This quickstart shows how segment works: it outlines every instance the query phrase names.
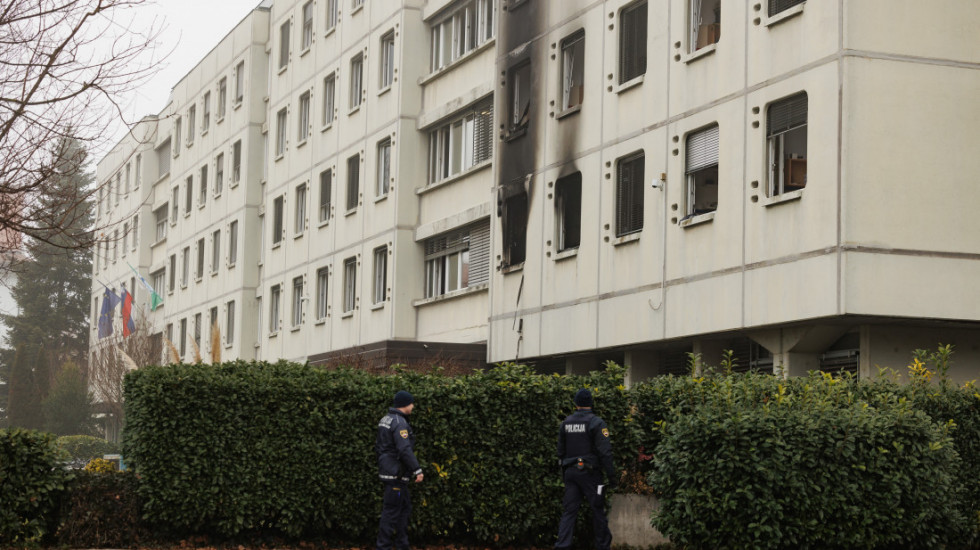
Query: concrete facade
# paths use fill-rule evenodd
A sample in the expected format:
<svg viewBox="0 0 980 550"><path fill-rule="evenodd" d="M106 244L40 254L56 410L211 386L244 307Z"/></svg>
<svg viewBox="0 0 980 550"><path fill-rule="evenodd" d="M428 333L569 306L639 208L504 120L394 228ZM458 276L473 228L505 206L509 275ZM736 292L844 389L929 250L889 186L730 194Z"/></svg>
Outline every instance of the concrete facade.
<svg viewBox="0 0 980 550"><path fill-rule="evenodd" d="M717 366L723 350L734 350L740 365L795 375L811 370L846 368L870 377L881 366L903 368L913 349L955 344L954 378L971 379L980 373L980 296L973 287L980 273L980 226L971 208L980 201L977 130L980 57L970 30L980 23L980 9L967 0L928 3L884 0L820 2L562 0L265 1L174 87L168 107L136 128L148 137L126 139L99 164L98 180L107 189L140 153L144 185L99 212L109 231L139 213L139 239L129 256L147 280L164 270L166 305L150 315L155 328L179 341L179 327L217 312L222 333L234 325L224 358L307 360L326 363L359 356L370 365L457 358L470 365L511 360L530 362L546 372L586 372L608 358L629 365L631 380L684 370L688 351ZM95 278L112 285L129 279L129 268L100 246ZM166 237L157 240L153 214L167 207ZM227 258L231 222L238 222L236 262ZM202 206L197 194L204 165L211 187ZM206 267L196 280L196 248L203 238ZM217 119L221 80L226 79L227 113ZM236 143L241 143L240 178L231 186ZM220 232L220 266L211 265L214 232ZM224 190L213 190L219 154L223 162ZM184 249L192 259L186 289L181 283ZM156 166L161 149L169 150L167 173ZM209 130L202 129L207 93L211 101ZM244 66L242 102L238 103L238 66ZM186 134L192 104L196 108L193 135ZM168 291L172 256L178 283ZM194 204L185 214L188 180Z"/></svg>

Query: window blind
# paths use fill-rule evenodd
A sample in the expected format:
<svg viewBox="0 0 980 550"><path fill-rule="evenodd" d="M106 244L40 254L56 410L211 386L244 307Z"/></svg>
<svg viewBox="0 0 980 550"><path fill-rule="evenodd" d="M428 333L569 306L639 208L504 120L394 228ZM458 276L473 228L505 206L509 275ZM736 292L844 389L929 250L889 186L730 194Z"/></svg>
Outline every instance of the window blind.
<svg viewBox="0 0 980 550"><path fill-rule="evenodd" d="M715 125L705 129L691 134L687 140L687 153L686 172L691 173L710 166L718 164L719 150L719 126Z"/></svg>
<svg viewBox="0 0 980 550"><path fill-rule="evenodd" d="M767 136L771 137L786 132L807 124L807 119L808 109L807 102L807 94L804 92L771 104L767 111Z"/></svg>

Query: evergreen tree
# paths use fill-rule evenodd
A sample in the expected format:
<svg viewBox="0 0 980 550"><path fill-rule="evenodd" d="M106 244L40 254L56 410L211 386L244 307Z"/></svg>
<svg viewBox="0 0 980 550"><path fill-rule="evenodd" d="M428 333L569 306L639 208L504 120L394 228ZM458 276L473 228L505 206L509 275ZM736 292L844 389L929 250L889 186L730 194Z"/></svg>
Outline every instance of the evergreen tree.
<svg viewBox="0 0 980 550"><path fill-rule="evenodd" d="M86 377L89 333L88 308L92 265L90 251L66 245L85 239L93 222L91 199L66 201L66 197L84 197L92 188L93 177L86 171L87 153L77 140L63 139L54 146L52 154L57 160L42 193L35 200L48 214L64 221L63 226L42 240L28 238L24 244L28 259L20 266L17 280L11 291L20 312L16 315L4 315L2 319L9 329L8 337L9 349L2 355L10 369L8 389L8 412L10 425L15 425L15 418L34 419L34 406L47 396L53 375L67 362L75 363ZM35 391L37 395L15 395L22 391ZM28 406L21 414L16 408Z"/></svg>
<svg viewBox="0 0 980 550"><path fill-rule="evenodd" d="M41 398L40 389L36 381L36 374L41 374L42 369L35 369L39 357L44 353L38 346L23 346L14 353L10 371L9 390L9 403L8 420L9 426L27 429L42 429L44 421L41 406Z"/></svg>
<svg viewBox="0 0 980 550"><path fill-rule="evenodd" d="M54 244L32 239L26 239L26 252L30 258L21 269L12 293L21 313L15 316L4 316L4 320L10 329L8 340L11 348L16 349L23 345L40 345L51 354L54 365L73 360L79 365L85 365L88 345L88 301L92 265L90 251L82 249L65 250L63 246L89 231L93 221L91 200L86 200L79 206L84 212L68 211L58 213L60 218L71 223L49 238ZM37 200L51 211L63 206L65 196L78 196L92 187L93 177L84 170L88 155L78 142L73 140L61 140L54 152L60 159L46 192Z"/></svg>
<svg viewBox="0 0 980 550"><path fill-rule="evenodd" d="M44 430L59 435L92 435L94 431L94 423L92 418L93 400L83 376L78 366L69 362L62 366L55 378L47 397L41 402L44 419Z"/></svg>

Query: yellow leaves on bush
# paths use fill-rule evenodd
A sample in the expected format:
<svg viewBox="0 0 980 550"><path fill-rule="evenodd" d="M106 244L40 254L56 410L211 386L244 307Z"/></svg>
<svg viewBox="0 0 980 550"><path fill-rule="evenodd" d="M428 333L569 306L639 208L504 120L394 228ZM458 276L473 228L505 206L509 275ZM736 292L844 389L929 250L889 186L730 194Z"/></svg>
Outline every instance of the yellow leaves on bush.
<svg viewBox="0 0 980 550"><path fill-rule="evenodd" d="M96 473L112 473L118 470L116 463L102 458L94 458L88 462L84 468L84 471Z"/></svg>

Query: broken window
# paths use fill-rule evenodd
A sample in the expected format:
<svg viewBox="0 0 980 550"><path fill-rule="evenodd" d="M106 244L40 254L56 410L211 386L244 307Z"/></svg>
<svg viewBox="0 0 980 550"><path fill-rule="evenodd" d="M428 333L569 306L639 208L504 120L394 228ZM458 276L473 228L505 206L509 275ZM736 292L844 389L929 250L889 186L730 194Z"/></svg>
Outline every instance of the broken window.
<svg viewBox="0 0 980 550"><path fill-rule="evenodd" d="M579 247L581 230L581 172L577 172L559 179L556 184L555 202L556 222L556 250L560 252Z"/></svg>
<svg viewBox="0 0 980 550"><path fill-rule="evenodd" d="M767 136L769 172L768 177L768 195L774 196L805 187L807 174L807 119L808 115L807 94L803 92L773 103L767 108Z"/></svg>
<svg viewBox="0 0 980 550"><path fill-rule="evenodd" d="M646 73L647 62L647 2L643 1L623 9L620 14L619 84L623 84Z"/></svg>
<svg viewBox="0 0 980 550"><path fill-rule="evenodd" d="M618 237L637 232L642 230L644 218L644 170L645 156L643 151L638 152L617 160L616 206L616 236Z"/></svg>
<svg viewBox="0 0 980 550"><path fill-rule="evenodd" d="M520 185L507 187L517 190L514 194L506 197L502 202L503 248L503 265L508 266L516 265L524 262L526 255L526 239L529 196L526 190Z"/></svg>
<svg viewBox="0 0 980 550"><path fill-rule="evenodd" d="M562 59L562 81L561 111L565 111L581 105L584 94L584 58L585 32L581 31L562 41L561 47Z"/></svg>
<svg viewBox="0 0 980 550"><path fill-rule="evenodd" d="M510 70L508 82L509 86L510 111L509 116L509 133L515 133L526 129L530 119L531 73L531 65L529 61L515 67Z"/></svg>
<svg viewBox="0 0 980 550"><path fill-rule="evenodd" d="M691 134L687 137L686 159L686 177L687 193L686 216L716 211L718 198L719 128L717 124Z"/></svg>
<svg viewBox="0 0 980 550"><path fill-rule="evenodd" d="M709 45L717 43L720 38L720 16L721 4L720 0L690 0L690 30L689 51L693 52Z"/></svg>
<svg viewBox="0 0 980 550"><path fill-rule="evenodd" d="M769 17L773 17L775 15L792 7L805 2L805 0L768 0L768 9L767 13Z"/></svg>

